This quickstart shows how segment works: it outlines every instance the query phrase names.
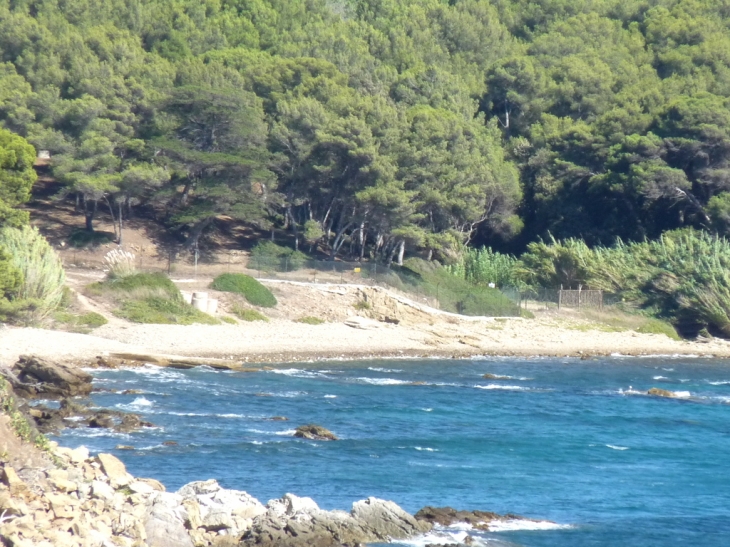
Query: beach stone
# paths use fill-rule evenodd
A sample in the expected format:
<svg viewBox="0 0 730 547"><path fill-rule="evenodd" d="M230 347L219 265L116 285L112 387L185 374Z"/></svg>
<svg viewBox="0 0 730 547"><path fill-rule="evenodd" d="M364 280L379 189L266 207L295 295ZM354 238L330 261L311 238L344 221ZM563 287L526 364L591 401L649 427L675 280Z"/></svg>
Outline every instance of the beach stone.
<svg viewBox="0 0 730 547"><path fill-rule="evenodd" d="M96 480L92 482L91 495L95 498L105 500L109 500L113 499L115 491L110 485L105 482Z"/></svg>
<svg viewBox="0 0 730 547"><path fill-rule="evenodd" d="M146 482L136 480L129 483L128 488L134 493L144 495L148 495L153 493L158 490Z"/></svg>
<svg viewBox="0 0 730 547"><path fill-rule="evenodd" d="M296 437L314 440L338 440L338 437L324 427L314 424L310 424L306 425L300 426L296 429L294 436Z"/></svg>
<svg viewBox="0 0 730 547"><path fill-rule="evenodd" d="M141 482L146 484L150 486L155 490L161 492L166 492L166 487L161 482L155 479L149 478L138 478L136 482Z"/></svg>
<svg viewBox="0 0 730 547"><path fill-rule="evenodd" d="M111 454L101 453L96 456L101 465L103 471L109 479L111 486L116 489L128 485L132 477L127 473L125 465L117 458Z"/></svg>
<svg viewBox="0 0 730 547"><path fill-rule="evenodd" d="M362 317L358 316L353 316L347 318L344 322L345 325L353 328L365 330L370 330L380 328L379 322L372 319Z"/></svg>
<svg viewBox="0 0 730 547"><path fill-rule="evenodd" d="M432 524L418 520L391 501L382 500L374 497L369 498L354 503L351 514L355 518L363 522L381 539L389 538L398 539L404 539L420 533L424 533L431 530Z"/></svg>
<svg viewBox="0 0 730 547"><path fill-rule="evenodd" d="M181 502L181 497L170 493L157 492L152 499L144 519L144 526L147 537L147 546L152 547L193 547L193 543L184 526L184 521L188 520Z"/></svg>
<svg viewBox="0 0 730 547"><path fill-rule="evenodd" d="M222 488L215 479L211 479L204 481L195 481L182 486L176 493L184 498L194 497L201 495L212 494L222 489Z"/></svg>
<svg viewBox="0 0 730 547"><path fill-rule="evenodd" d="M2 469L0 476L4 484L6 484L9 488L11 495L15 496L27 490L27 485L21 480L12 466L6 464Z"/></svg>

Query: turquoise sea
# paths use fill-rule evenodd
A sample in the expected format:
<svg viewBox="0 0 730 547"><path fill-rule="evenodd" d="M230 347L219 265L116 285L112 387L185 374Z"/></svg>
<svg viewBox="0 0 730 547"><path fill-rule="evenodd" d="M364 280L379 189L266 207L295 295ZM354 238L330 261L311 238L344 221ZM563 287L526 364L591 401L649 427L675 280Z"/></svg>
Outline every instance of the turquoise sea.
<svg viewBox="0 0 730 547"><path fill-rule="evenodd" d="M610 357L590 360L491 358L464 360L398 360L296 364L254 373L218 372L205 367L181 371L154 367L93 371L97 388L143 391L133 395L105 392L92 394L95 405L138 412L158 427L129 435L110 434L104 430L65 430L59 441L69 446L85 445L92 450L115 453L134 475L158 478L172 491L188 481L216 478L224 487L245 490L265 503L288 492L313 498L323 509L349 509L353 501L370 496L393 500L411 513L426 505L517 514L558 524L528 525L520 522L503 531L475 534L484 544L538 547L641 546L730 546L730 362L710 359ZM342 438L336 442L314 442L292 437L295 426L317 422ZM450 542L463 537L466 531L446 530L441 537L418 538L410 544ZM681 398L667 399L642 395L653 386L678 392ZM114 449L119 444L135 446L135 451ZM287 417L289 421L272 421L275 416ZM485 379L487 372L502 378Z"/></svg>

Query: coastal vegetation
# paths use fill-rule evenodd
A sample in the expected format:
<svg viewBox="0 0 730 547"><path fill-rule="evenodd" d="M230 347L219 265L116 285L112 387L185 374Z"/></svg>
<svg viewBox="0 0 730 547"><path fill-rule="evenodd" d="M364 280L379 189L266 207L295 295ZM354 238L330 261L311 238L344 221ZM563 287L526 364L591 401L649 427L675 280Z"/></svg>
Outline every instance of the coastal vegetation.
<svg viewBox="0 0 730 547"><path fill-rule="evenodd" d="M220 324L217 319L195 308L184 300L179 290L167 276L161 273L135 273L124 277L108 276L106 280L89 285L86 289L89 294L107 300L115 306L115 315L133 322L142 323L173 324L189 325L194 323L209 324Z"/></svg>
<svg viewBox="0 0 730 547"><path fill-rule="evenodd" d="M251 305L268 308L275 307L277 303L276 299L269 289L262 285L259 281L248 275L236 273L226 273L216 277L211 284L211 288L219 291L235 293L242 295Z"/></svg>
<svg viewBox="0 0 730 547"><path fill-rule="evenodd" d="M49 176L60 184L57 199L74 200L82 227L68 242L83 245L109 238L93 231L101 213L111 220L116 242L123 243L127 220L141 214L161 224L181 250L197 250L226 222L239 222L287 241L286 246L263 240L253 249L251 262L273 270L302 268L310 256L374 261L403 266L390 278L462 314L505 313L512 304L491 287L587 287L607 290L647 314L672 321L684 335L705 331L730 336L730 286L724 272L725 237L730 229L730 80L728 12L717 0L577 1L566 5L548 0L452 0L229 0L205 2L152 0L133 5L126 1L0 0L0 226L20 229L29 221L23 205L30 196L37 150L44 152ZM56 304L20 294L25 280L7 251L0 249L0 316L46 318ZM415 257L438 260L449 272L408 263Z"/></svg>
<svg viewBox="0 0 730 547"><path fill-rule="evenodd" d="M239 304L234 304L231 308L231 312L237 316L240 319L247 322L258 321L268 322L269 318L257 310L251 308L247 308Z"/></svg>

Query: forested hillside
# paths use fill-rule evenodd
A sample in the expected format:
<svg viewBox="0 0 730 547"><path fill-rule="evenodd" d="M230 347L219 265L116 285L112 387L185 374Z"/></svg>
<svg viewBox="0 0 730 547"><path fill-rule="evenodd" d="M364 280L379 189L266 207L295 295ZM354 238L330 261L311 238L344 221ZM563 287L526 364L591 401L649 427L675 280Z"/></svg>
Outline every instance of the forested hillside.
<svg viewBox="0 0 730 547"><path fill-rule="evenodd" d="M687 226L725 234L730 227L730 3L719 0L0 0L0 123L52 156L52 172L85 211L87 229L92 230L98 207L113 215L122 231L124 218L141 205L192 244L223 215L261 227L292 230L300 242L322 242L324 249L397 260L406 251L447 258L464 243L480 243L518 252L541 236L578 237L592 245L657 237L666 230Z"/></svg>

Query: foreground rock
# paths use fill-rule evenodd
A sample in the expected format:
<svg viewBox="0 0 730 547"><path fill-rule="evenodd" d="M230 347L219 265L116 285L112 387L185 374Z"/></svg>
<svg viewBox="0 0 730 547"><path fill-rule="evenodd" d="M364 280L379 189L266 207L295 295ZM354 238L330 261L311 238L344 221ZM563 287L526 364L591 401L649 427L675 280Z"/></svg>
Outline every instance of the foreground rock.
<svg viewBox="0 0 730 547"><path fill-rule="evenodd" d="M89 395L92 388L92 376L78 368L32 356L21 356L11 369L4 368L0 369L0 373L10 384L19 396L27 398L34 398L40 396L47 398L60 398Z"/></svg>
<svg viewBox="0 0 730 547"><path fill-rule="evenodd" d="M313 440L339 440L337 436L324 427L313 424L309 424L297 427L294 436L299 438L303 438Z"/></svg>
<svg viewBox="0 0 730 547"><path fill-rule="evenodd" d="M387 542L393 539L406 539L429 531L433 527L430 523L417 520L393 502L372 498L355 502L350 512L321 510L311 498L301 498L287 493L283 498L270 501L266 507L266 513L255 519L251 528L243 535L240 544L244 546L277 547L327 547L350 546L376 542Z"/></svg>
<svg viewBox="0 0 730 547"><path fill-rule="evenodd" d="M392 502L372 498L354 503L351 512L321 510L314 501L289 494L265 506L245 492L225 489L214 480L192 482L175 493L166 492L164 486L154 479L139 479L128 473L124 464L112 454L91 455L86 448L69 449L50 443L34 431L28 417L23 418L9 384L3 381L0 385L0 544L5 547L221 547L248 546L293 547L335 547L408 538L429 530L431 523L417 520Z"/></svg>

